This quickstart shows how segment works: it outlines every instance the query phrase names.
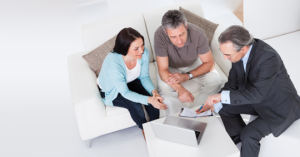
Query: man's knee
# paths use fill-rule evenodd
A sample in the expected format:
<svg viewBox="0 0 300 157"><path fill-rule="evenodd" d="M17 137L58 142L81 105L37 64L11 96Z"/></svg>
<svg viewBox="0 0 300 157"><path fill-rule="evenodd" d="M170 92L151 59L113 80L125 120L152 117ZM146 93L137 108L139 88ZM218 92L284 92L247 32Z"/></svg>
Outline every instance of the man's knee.
<svg viewBox="0 0 300 157"><path fill-rule="evenodd" d="M167 85L158 85L159 92L161 92L162 94L166 94L169 95L167 94L171 92L175 92L175 90L173 88L166 84Z"/></svg>
<svg viewBox="0 0 300 157"><path fill-rule="evenodd" d="M179 97L169 96L164 96L166 95L163 96L164 100L163 103L167 105L168 109L166 110L167 114L168 115L173 114L179 112L180 112L180 111L183 106L183 105L179 99L177 98Z"/></svg>
<svg viewBox="0 0 300 157"><path fill-rule="evenodd" d="M240 138L243 144L243 142L257 141L259 142L262 138L263 137L261 133L256 129L251 127L247 127L247 125L242 131L240 137Z"/></svg>
<svg viewBox="0 0 300 157"><path fill-rule="evenodd" d="M220 76L217 74L215 74L210 77L209 78L209 79L206 84L206 86L208 86L213 87L217 89L217 88L220 89L222 84L222 80Z"/></svg>
<svg viewBox="0 0 300 157"><path fill-rule="evenodd" d="M201 88L204 90L208 93L217 93L221 88L222 84L222 80L218 73L214 71L213 71L209 73L208 72L205 76L204 75L205 79L201 79L201 83L203 87Z"/></svg>
<svg viewBox="0 0 300 157"><path fill-rule="evenodd" d="M223 105L223 106L219 112L219 115L222 116L232 116L235 114L230 113L230 108L231 106L224 104Z"/></svg>
<svg viewBox="0 0 300 157"><path fill-rule="evenodd" d="M158 79L158 88L159 92L165 93L168 92L166 93L170 92L174 92L174 89L166 83L159 78Z"/></svg>

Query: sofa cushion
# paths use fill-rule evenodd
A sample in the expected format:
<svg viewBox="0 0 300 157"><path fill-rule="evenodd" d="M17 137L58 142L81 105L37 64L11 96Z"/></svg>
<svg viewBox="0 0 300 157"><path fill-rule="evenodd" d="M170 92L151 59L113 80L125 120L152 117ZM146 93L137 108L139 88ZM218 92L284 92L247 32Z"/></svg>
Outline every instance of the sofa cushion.
<svg viewBox="0 0 300 157"><path fill-rule="evenodd" d="M122 114L127 114L130 112L127 109L119 107L113 106L106 106L106 115L110 117L115 116L124 115ZM164 110L160 110L160 112L159 117L161 118L166 116L166 111ZM145 113L145 108L144 111ZM146 112L145 114L147 114Z"/></svg>
<svg viewBox="0 0 300 157"><path fill-rule="evenodd" d="M187 20L187 22L191 23L203 29L207 37L208 41L209 45L210 44L213 37L214 33L218 26L218 24L216 24L197 15L181 7L179 9L185 16Z"/></svg>
<svg viewBox="0 0 300 157"><path fill-rule="evenodd" d="M158 63L155 62L151 62L153 63L149 63L149 75L151 80L153 84L156 89L157 90L158 90L157 81L157 77L159 77L157 74L157 68L156 64Z"/></svg>
<svg viewBox="0 0 300 157"><path fill-rule="evenodd" d="M113 106L106 106L106 115L109 116L115 116L124 114L129 113L127 109L121 107Z"/></svg>
<svg viewBox="0 0 300 157"><path fill-rule="evenodd" d="M149 52L149 63L154 61L153 60L152 51L146 27L145 26L145 22L141 13L133 13L135 14L130 14L119 17L111 18L91 23L81 26L83 42L86 51L89 52L96 49L98 47L107 41L120 32L123 28L128 27L130 27L138 31L144 38L144 43Z"/></svg>
<svg viewBox="0 0 300 157"><path fill-rule="evenodd" d="M115 43L115 42L117 35L107 41L103 44L87 54L86 54L82 56L87 62L88 63L90 68L95 72L96 76L100 76L99 75L102 65L103 62L108 53L109 53L113 50Z"/></svg>

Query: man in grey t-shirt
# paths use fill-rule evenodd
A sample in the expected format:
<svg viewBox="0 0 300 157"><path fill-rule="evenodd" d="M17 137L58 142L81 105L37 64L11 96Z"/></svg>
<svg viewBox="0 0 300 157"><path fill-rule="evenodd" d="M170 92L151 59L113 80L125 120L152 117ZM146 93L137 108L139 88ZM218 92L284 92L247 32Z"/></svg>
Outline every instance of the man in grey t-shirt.
<svg viewBox="0 0 300 157"><path fill-rule="evenodd" d="M220 76L214 68L214 60L208 44L207 38L203 30L197 26L186 22L186 19L183 13L178 10L170 10L165 13L162 19L162 25L155 31L154 44L159 75L158 80L159 91L165 99L164 104L168 105L167 114L172 114L180 111L183 106L189 107L193 107L192 101L196 107L198 106L205 102L205 101L209 95L215 94L220 90L222 82ZM199 93L194 102L194 98L193 94L196 94Z"/></svg>

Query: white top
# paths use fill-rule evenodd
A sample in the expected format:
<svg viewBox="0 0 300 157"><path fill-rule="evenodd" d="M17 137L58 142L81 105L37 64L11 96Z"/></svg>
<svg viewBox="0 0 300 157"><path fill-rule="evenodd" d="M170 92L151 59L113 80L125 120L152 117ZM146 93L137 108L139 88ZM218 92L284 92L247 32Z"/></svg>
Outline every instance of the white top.
<svg viewBox="0 0 300 157"><path fill-rule="evenodd" d="M141 70L141 66L139 62L137 60L136 66L132 69L131 70L127 68L127 65L126 68L126 77L127 83L131 82L138 78L140 76Z"/></svg>
<svg viewBox="0 0 300 157"><path fill-rule="evenodd" d="M131 70L127 68L127 67L125 64L126 70L126 77L127 83L131 82L138 78L140 76L141 70L141 66L139 62L137 60L136 66L132 69ZM97 85L101 88L101 87L98 83L98 77L96 80Z"/></svg>

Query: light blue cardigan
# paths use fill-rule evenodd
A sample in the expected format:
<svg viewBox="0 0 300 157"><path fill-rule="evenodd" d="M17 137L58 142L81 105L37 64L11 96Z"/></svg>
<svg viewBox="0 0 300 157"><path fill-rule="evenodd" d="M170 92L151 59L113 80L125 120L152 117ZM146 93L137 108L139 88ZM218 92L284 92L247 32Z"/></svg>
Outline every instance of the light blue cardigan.
<svg viewBox="0 0 300 157"><path fill-rule="evenodd" d="M147 105L148 97L129 90L127 85L126 76L126 67L125 63L121 54L114 53L110 52L106 57L103 63L98 79L98 83L101 87L102 88L102 92L105 92L105 99L102 98L105 105L113 106L112 100L113 101L117 96L119 92L124 98L125 98L131 101ZM140 80L143 86L148 92L148 93L152 95L152 90L156 89L155 88L149 76L149 53L147 49L145 47L142 57L138 62L140 63L141 67L141 73L139 77Z"/></svg>

